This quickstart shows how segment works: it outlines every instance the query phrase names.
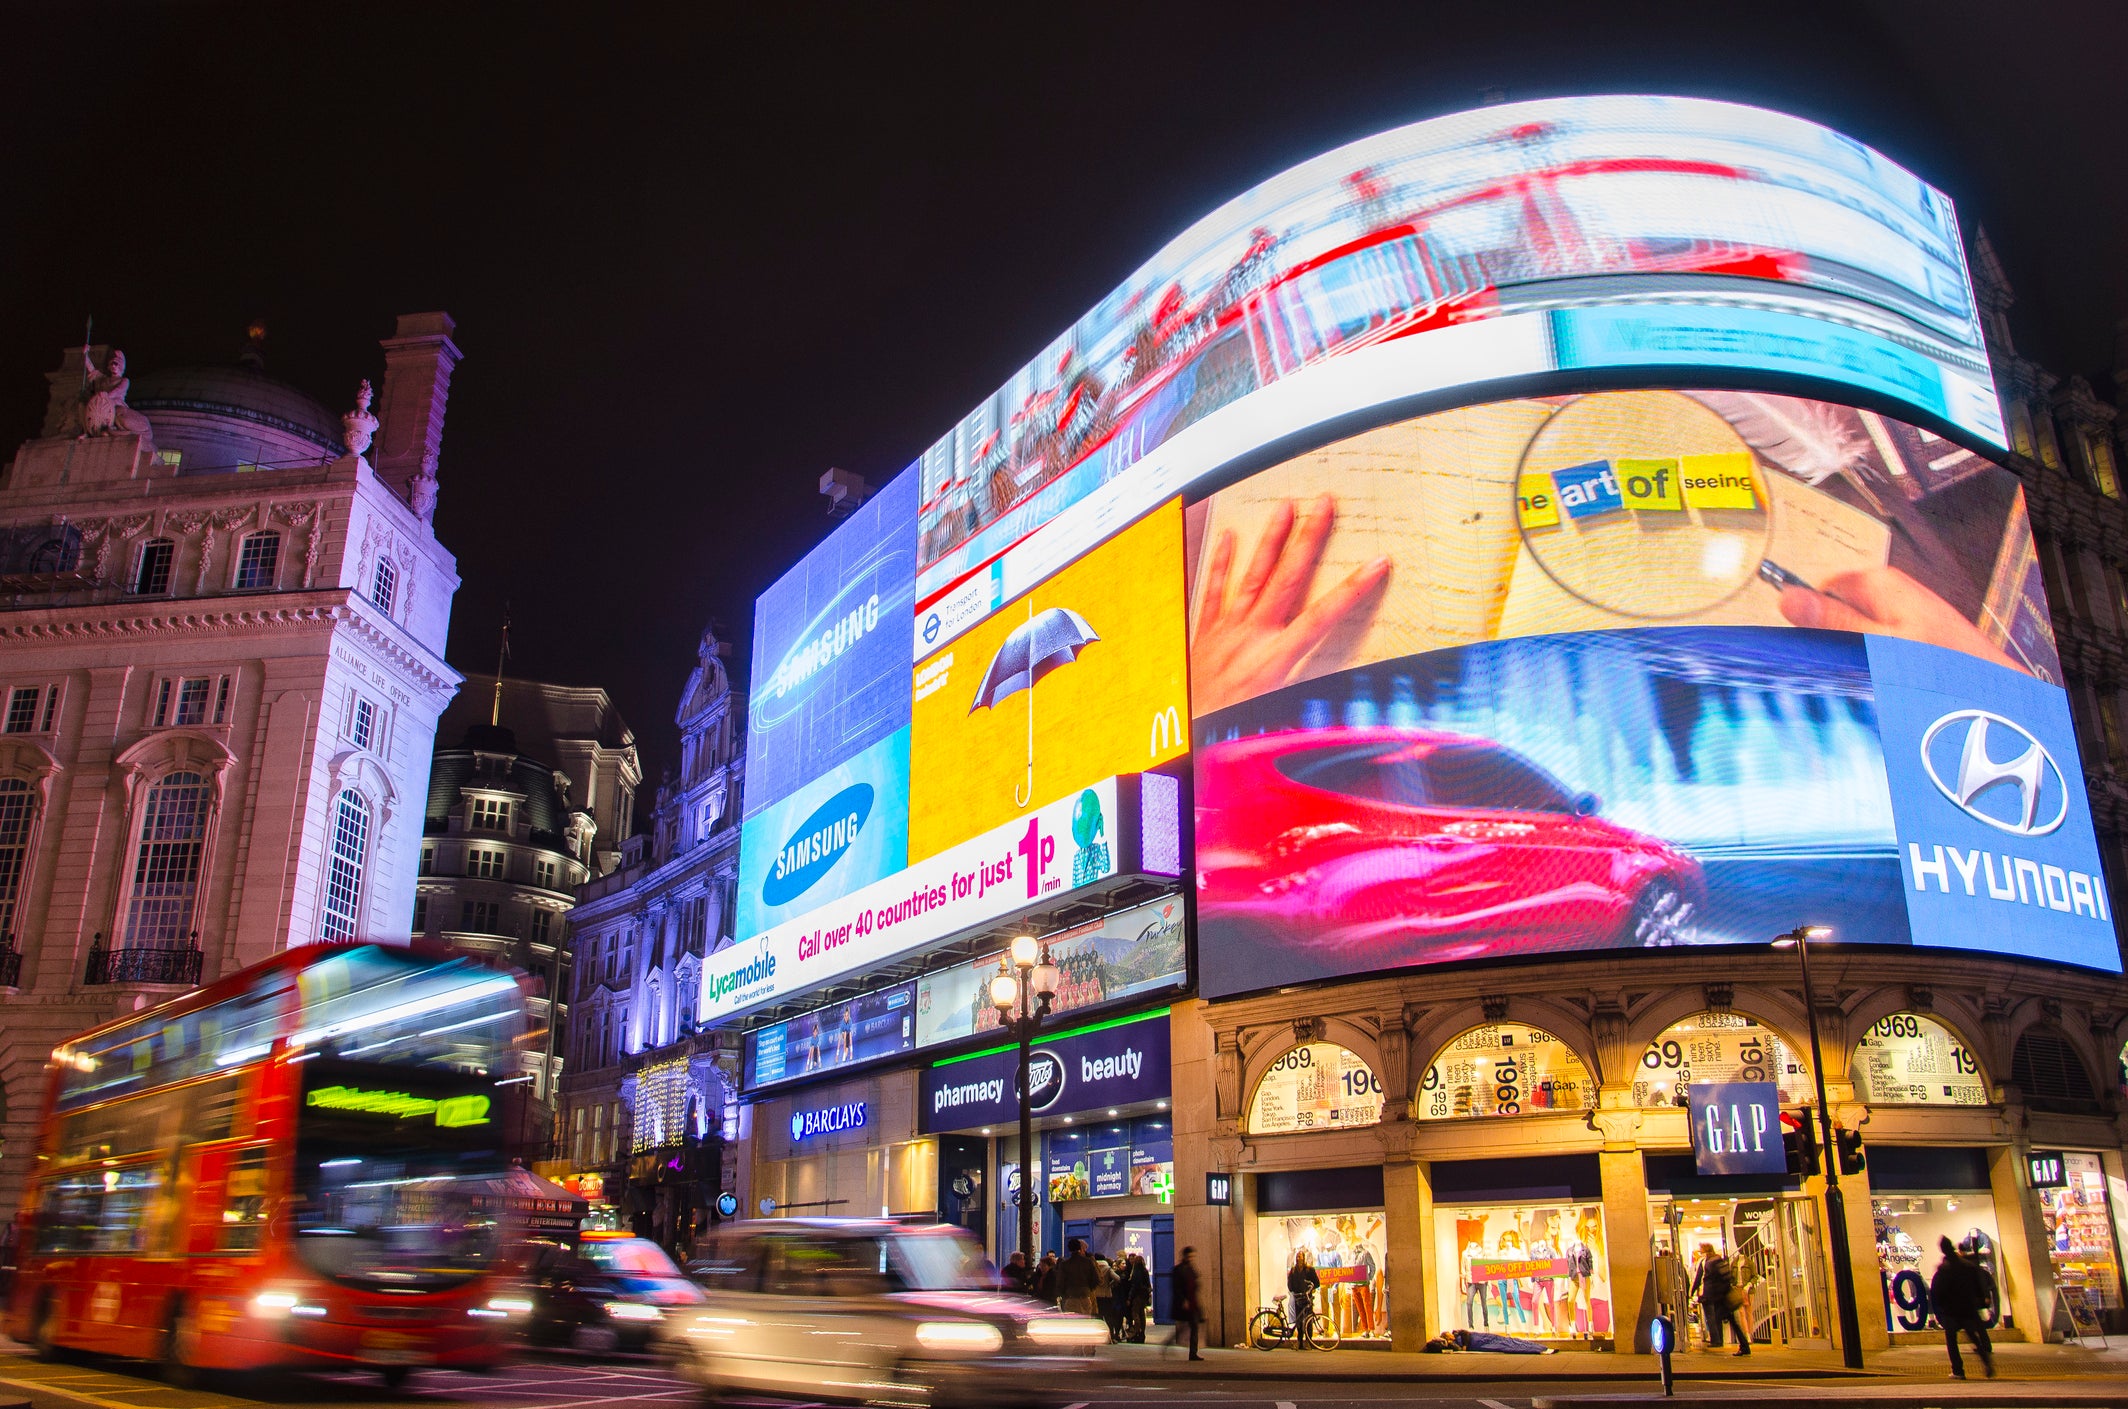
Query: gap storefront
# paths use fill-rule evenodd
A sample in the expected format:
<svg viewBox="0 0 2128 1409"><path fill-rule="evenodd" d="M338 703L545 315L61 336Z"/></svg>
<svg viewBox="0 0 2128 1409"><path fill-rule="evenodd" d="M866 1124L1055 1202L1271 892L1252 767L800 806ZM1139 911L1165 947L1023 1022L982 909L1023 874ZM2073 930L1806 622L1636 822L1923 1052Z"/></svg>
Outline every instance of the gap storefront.
<svg viewBox="0 0 2128 1409"><path fill-rule="evenodd" d="M1037 1035L1029 1068L1035 1118L1034 1186L1041 1198L1037 1236L1041 1249L1062 1252L1069 1239L1083 1237L1097 1256L1139 1251L1155 1272L1155 1319L1167 1316L1167 1277L1173 1262L1174 1150L1169 1008L1165 1007ZM939 1144L942 1178L948 1185L993 1191L987 1200L964 1200L956 1220L979 1232L1001 1265L1018 1245L1017 1192L1020 1180L1016 1046L1002 1045L933 1063L920 1074L919 1127Z"/></svg>

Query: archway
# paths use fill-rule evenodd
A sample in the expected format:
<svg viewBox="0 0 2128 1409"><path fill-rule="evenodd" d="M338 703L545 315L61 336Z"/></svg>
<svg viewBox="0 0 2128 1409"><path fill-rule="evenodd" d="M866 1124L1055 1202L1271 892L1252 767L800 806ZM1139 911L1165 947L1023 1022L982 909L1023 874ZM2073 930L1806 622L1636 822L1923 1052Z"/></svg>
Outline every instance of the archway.
<svg viewBox="0 0 2128 1409"><path fill-rule="evenodd" d="M1525 1024L1501 1022L1471 1028L1445 1044L1430 1062L1420 1083L1419 1120L1457 1119L1586 1110L1594 1106L1597 1086L1584 1062L1569 1044L1546 1030Z"/></svg>

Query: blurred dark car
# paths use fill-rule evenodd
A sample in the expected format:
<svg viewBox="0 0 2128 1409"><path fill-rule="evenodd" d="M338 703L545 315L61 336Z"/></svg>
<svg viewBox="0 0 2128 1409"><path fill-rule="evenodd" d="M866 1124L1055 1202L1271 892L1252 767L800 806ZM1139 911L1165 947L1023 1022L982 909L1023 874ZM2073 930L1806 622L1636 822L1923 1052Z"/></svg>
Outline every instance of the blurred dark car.
<svg viewBox="0 0 2128 1409"><path fill-rule="evenodd" d="M595 1352L646 1351L664 1318L701 1305L705 1295L655 1242L619 1233L583 1233L578 1250L554 1249L533 1266L527 1280L531 1310L526 1319L524 1336L532 1343Z"/></svg>

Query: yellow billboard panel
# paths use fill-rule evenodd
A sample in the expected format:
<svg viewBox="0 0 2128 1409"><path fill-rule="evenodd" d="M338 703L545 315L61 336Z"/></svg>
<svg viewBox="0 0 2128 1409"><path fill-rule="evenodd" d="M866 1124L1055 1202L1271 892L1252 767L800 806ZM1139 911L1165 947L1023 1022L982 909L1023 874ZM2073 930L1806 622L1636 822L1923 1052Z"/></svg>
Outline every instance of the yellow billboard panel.
<svg viewBox="0 0 2128 1409"><path fill-rule="evenodd" d="M1105 777L1142 771L1186 754L1190 713L1187 691L1182 507L1174 500L1073 563L915 667L910 779L909 861L918 861Z"/></svg>

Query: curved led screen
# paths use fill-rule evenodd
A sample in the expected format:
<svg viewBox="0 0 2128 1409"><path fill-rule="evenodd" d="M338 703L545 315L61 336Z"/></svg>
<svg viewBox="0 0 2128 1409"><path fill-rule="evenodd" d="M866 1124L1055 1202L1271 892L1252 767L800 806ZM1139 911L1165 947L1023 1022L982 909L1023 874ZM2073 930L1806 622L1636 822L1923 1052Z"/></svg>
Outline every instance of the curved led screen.
<svg viewBox="0 0 2128 1409"><path fill-rule="evenodd" d="M1326 422L1425 394L1570 369L1714 367L1833 380L1897 401L2000 445L2001 423L1951 205L1943 195L1868 147L1808 121L1749 107L1697 99L1611 96L1514 103L1423 122L1351 144L1263 182L1182 233L920 458L915 655L927 654L1116 529L1239 456Z"/></svg>
<svg viewBox="0 0 2128 1409"><path fill-rule="evenodd" d="M2015 476L1963 448L1880 414L1791 397L1726 391L1624 391L1510 401L1396 422L1274 466L1194 504L1188 512L1201 991L1210 995L1410 965L1588 949L1760 943L1800 922L1833 924L1844 942L1932 945L2120 967L2022 492Z"/></svg>

